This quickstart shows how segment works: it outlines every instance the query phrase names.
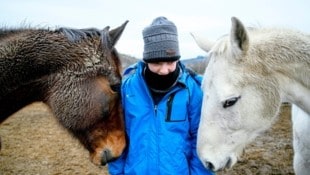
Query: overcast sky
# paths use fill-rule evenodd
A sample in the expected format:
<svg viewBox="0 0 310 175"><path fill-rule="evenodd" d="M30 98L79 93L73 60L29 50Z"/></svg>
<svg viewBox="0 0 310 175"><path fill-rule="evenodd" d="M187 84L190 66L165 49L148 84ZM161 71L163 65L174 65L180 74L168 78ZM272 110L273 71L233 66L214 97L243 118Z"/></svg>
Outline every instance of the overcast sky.
<svg viewBox="0 0 310 175"><path fill-rule="evenodd" d="M214 40L224 34L229 32L231 23L230 18L234 16L238 17L246 26L267 27L274 26L292 28L305 32L310 33L310 0L190 0L90 0L0 0L0 25L8 27L18 27L24 25L36 27L51 28L61 27L84 28L92 27L103 28L108 25L112 28L117 27L127 20L130 20L116 47L119 52L140 58L142 57L143 48L142 29L150 24L155 17L161 16L165 16L176 24L178 28L181 54L183 59L190 58L206 54L196 44L190 34L192 32L198 33Z"/></svg>

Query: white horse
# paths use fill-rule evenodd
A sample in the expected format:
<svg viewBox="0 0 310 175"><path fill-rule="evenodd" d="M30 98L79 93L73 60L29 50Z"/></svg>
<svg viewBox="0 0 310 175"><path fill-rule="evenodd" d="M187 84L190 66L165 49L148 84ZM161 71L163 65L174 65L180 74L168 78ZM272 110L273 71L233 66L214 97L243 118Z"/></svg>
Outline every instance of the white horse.
<svg viewBox="0 0 310 175"><path fill-rule="evenodd" d="M202 86L204 93L202 108L202 114L198 132L197 151L200 158L205 167L216 171L232 167L237 161L245 146L261 133L271 127L277 117L282 102L289 102L293 104L293 110L294 164L294 169L297 174L308 174L310 170L310 66L310 36L296 31L281 29L246 29L242 23L237 18L233 17L230 35L221 37L218 41L213 44L206 40L194 35L196 42L203 50L207 51L210 57L210 62L206 69Z"/></svg>

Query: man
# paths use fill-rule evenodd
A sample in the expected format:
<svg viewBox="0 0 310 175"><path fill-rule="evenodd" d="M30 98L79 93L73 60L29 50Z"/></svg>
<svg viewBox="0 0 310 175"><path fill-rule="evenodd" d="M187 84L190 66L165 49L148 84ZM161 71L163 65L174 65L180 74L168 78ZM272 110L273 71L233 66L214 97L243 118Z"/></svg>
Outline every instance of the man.
<svg viewBox="0 0 310 175"><path fill-rule="evenodd" d="M213 173L205 169L196 154L196 142L202 99L202 92L200 88L200 83L201 79L196 79L192 72L189 72L179 60L180 56L178 41L177 29L173 22L164 17L159 17L153 20L152 24L143 30L144 47L143 60L128 68L125 72L121 90L123 103L126 131L128 138L128 144L126 150L120 158L108 164L110 174L151 175L153 174L160 175L212 174Z"/></svg>

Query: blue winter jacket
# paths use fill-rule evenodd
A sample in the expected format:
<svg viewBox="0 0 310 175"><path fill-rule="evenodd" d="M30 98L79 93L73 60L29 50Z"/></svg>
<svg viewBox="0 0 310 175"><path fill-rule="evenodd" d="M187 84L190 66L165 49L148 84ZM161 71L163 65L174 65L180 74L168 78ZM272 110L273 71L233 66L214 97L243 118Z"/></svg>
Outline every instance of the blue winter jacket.
<svg viewBox="0 0 310 175"><path fill-rule="evenodd" d="M181 75L176 86L162 98L156 106L153 102L151 95L142 75L145 63L141 61L125 70L124 77L121 89L122 94L126 131L128 138L128 144L126 149L120 158L115 161L108 164L109 172L112 175L124 174L129 175L182 175L213 174L205 169L196 154L196 145L197 131L199 122L202 99L202 92L200 88L201 77L193 78L181 63L179 62L181 69Z"/></svg>

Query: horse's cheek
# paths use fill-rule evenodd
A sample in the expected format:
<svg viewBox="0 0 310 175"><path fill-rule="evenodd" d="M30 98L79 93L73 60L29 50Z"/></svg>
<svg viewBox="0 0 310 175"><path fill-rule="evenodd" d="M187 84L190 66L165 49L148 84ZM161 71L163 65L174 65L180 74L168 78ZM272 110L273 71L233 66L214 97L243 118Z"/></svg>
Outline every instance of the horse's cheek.
<svg viewBox="0 0 310 175"><path fill-rule="evenodd" d="M109 159L113 159L119 157L123 151L125 147L126 143L124 128L124 125L122 120L121 109L116 107L117 108L113 108L108 118L104 119L99 123L101 124L96 125L91 134L89 137L91 138L89 144L92 145L92 150L90 156L93 163L98 165L102 164L102 160L106 160L107 159L106 155L108 152Z"/></svg>

